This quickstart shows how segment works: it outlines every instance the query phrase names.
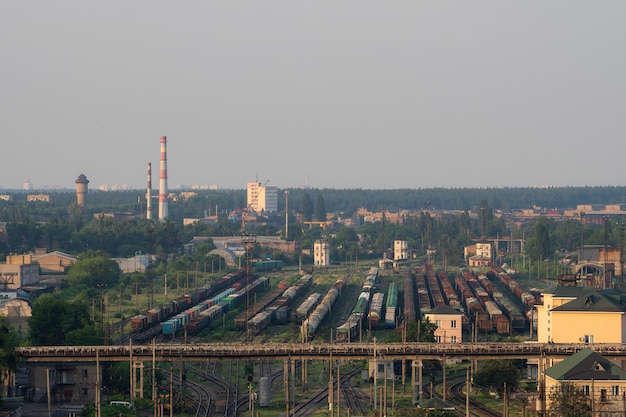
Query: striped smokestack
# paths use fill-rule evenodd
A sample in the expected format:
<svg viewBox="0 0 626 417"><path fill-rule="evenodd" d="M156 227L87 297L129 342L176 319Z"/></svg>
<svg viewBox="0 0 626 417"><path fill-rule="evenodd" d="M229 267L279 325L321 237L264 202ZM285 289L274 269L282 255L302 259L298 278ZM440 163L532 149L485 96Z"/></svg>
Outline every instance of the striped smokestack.
<svg viewBox="0 0 626 417"><path fill-rule="evenodd" d="M152 185L151 168L151 164L149 161L147 168L147 181L146 202L146 219L150 220L151 218L152 220L152 207L151 203L152 199Z"/></svg>
<svg viewBox="0 0 626 417"><path fill-rule="evenodd" d="M167 199L168 195L167 182L167 154L166 145L167 139L165 135L160 138L160 160L159 203L159 212L158 216L160 221L164 221L168 216L168 204Z"/></svg>

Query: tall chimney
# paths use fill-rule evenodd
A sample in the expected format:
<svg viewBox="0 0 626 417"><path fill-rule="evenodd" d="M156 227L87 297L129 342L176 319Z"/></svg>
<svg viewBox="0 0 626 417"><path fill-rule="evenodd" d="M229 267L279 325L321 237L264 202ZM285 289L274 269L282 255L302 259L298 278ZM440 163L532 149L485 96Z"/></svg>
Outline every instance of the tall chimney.
<svg viewBox="0 0 626 417"><path fill-rule="evenodd" d="M151 218L152 220L152 207L151 203L152 199L152 185L151 168L151 164L149 161L147 168L147 180L146 203L146 219L150 220Z"/></svg>
<svg viewBox="0 0 626 417"><path fill-rule="evenodd" d="M165 135L160 138L160 169L159 196L159 212L158 216L160 221L164 221L168 216L168 204L167 197L168 199L167 179L167 154L166 145L167 139Z"/></svg>

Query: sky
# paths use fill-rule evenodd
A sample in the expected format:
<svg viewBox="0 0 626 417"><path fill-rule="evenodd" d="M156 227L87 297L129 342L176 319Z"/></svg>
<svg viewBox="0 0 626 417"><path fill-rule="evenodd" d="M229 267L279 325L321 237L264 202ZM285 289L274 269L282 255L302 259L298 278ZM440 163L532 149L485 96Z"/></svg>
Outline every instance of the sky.
<svg viewBox="0 0 626 417"><path fill-rule="evenodd" d="M121 1L2 1L0 12L0 188L19 188L28 180L35 188L72 187L79 174L86 174L90 188L118 184L141 190L147 186L147 163L152 162L152 188L158 188L160 136L168 136L168 187L206 185L240 189L255 180L282 188L297 187L367 189L625 185L623 170L626 147L626 24L626 3L622 0L595 2L577 0L531 1L343 1L174 1L153 0Z"/></svg>

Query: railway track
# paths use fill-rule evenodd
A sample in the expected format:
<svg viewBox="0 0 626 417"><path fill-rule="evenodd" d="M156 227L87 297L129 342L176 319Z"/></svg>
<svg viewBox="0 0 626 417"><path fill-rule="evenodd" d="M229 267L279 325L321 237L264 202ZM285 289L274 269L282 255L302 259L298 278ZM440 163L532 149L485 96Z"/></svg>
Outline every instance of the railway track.
<svg viewBox="0 0 626 417"><path fill-rule="evenodd" d="M196 417L209 417L211 408L211 393L204 385L185 379L181 380L179 376L173 373L165 373L165 375L169 375L173 384L180 386L183 390L179 390L177 397L173 402L183 410L187 410L188 415Z"/></svg>
<svg viewBox="0 0 626 417"><path fill-rule="evenodd" d="M463 389L466 383L464 375L450 378L446 383L446 402L455 406L455 412L461 416L465 416L466 398ZM502 417L502 413L496 410L494 410L470 398L469 405L470 416L477 417ZM442 398L442 395L438 393L436 387L443 384L443 380L435 380L433 383L433 391L432 396L435 397ZM425 395L430 395L430 385L425 385L423 390Z"/></svg>
<svg viewBox="0 0 626 417"><path fill-rule="evenodd" d="M363 403L363 396L356 390L352 387L350 379L361 372L361 366L357 366L345 371L339 375L340 385L340 390L343 394L341 400L344 402L340 404L340 408L346 408L350 410L350 415L359 416L369 415L369 411ZM328 401L329 389L327 387L314 394L305 402L294 407L294 415L305 417L319 410L319 409L328 407ZM333 380L333 387L336 387L337 381L336 376ZM333 402L336 403L336 397Z"/></svg>

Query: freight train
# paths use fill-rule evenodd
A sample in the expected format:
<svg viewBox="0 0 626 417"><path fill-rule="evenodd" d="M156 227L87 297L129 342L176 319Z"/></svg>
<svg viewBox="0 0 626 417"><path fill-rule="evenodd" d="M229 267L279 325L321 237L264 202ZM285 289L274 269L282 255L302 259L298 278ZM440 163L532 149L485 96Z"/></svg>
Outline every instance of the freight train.
<svg viewBox="0 0 626 417"><path fill-rule="evenodd" d="M131 327L131 331L134 340L142 340L142 334L172 317L190 308L199 302L204 300L219 293L230 286L243 280L245 276L245 269L241 270L224 275L211 284L191 291L183 295L156 308L148 310L143 314L136 315L130 319Z"/></svg>
<svg viewBox="0 0 626 417"><path fill-rule="evenodd" d="M252 317L248 322L248 327L250 334L255 335L259 333L273 322L280 324L287 324L290 319L290 308L294 300L304 293L312 284L313 275L307 275L299 279L299 280L284 291L281 296L264 309Z"/></svg>
<svg viewBox="0 0 626 417"><path fill-rule="evenodd" d="M371 293L367 291L360 292L360 294L347 320L336 329L336 340L339 342L349 342L355 339L362 331L362 326L363 320L367 313L371 295Z"/></svg>
<svg viewBox="0 0 626 417"><path fill-rule="evenodd" d="M303 322L301 328L303 335L303 339L309 341L314 337L322 322L329 313L332 307L336 301L341 295L342 290L348 285L349 280L349 276L347 275L336 281L323 298L322 300L308 317Z"/></svg>
<svg viewBox="0 0 626 417"><path fill-rule="evenodd" d="M398 288L396 282L391 282L389 286L387 294L387 298L385 306L385 328L392 329L396 327L397 302L398 298Z"/></svg>
<svg viewBox="0 0 626 417"><path fill-rule="evenodd" d="M296 315L295 320L297 324L302 324L309 316L314 310L317 306L322 298L322 293L314 293L309 295L307 299L302 303L300 305L296 310Z"/></svg>
<svg viewBox="0 0 626 417"><path fill-rule="evenodd" d="M409 271L405 271L403 279L404 281L404 290L403 299L404 303L403 322L407 323L414 322L417 320L415 301L414 288L414 282L412 273Z"/></svg>
<svg viewBox="0 0 626 417"><path fill-rule="evenodd" d="M186 329L187 333L193 335L223 316L226 312L236 308L242 304L246 298L248 294L254 294L264 289L269 286L269 277L260 277L242 288L233 292L234 288L230 288L214 297L209 300L204 301L184 311L161 323L161 330L165 338L174 338L176 334L179 330Z"/></svg>
<svg viewBox="0 0 626 417"><path fill-rule="evenodd" d="M362 330L363 321L368 314L369 307L372 294L375 289L378 276L378 268L371 267L365 279L361 289L361 292L347 320L336 328L336 339L340 342L349 342L351 341L361 334Z"/></svg>
<svg viewBox="0 0 626 417"><path fill-rule="evenodd" d="M385 294L377 292L372 295L369 311L367 315L368 325L369 328L375 328L379 325L382 315Z"/></svg>

